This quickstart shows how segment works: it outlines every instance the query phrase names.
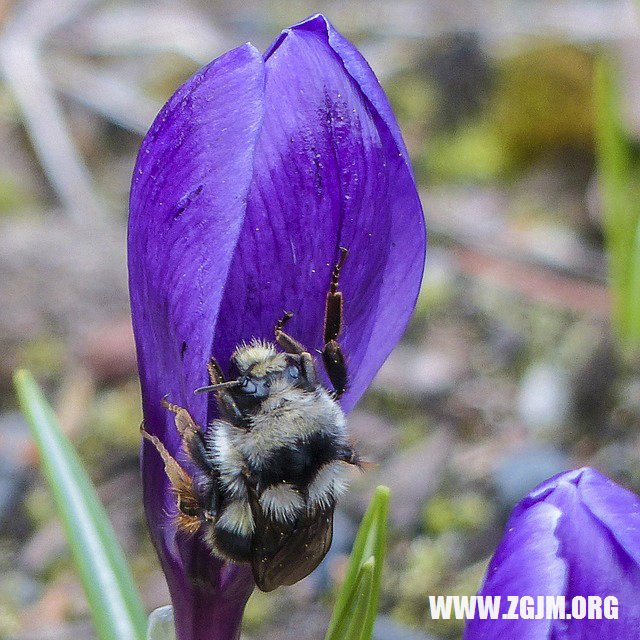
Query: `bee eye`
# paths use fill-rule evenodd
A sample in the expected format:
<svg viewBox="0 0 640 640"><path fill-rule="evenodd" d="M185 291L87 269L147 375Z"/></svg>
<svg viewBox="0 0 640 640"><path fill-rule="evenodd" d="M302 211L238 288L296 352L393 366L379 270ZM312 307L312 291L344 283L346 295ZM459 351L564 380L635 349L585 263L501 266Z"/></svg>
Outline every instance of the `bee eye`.
<svg viewBox="0 0 640 640"><path fill-rule="evenodd" d="M263 378L256 378L248 376L245 376L240 379L241 383L239 390L243 396L249 396L255 399L262 399L268 396L269 394L270 381Z"/></svg>
<svg viewBox="0 0 640 640"><path fill-rule="evenodd" d="M287 368L287 374L290 379L295 380L299 378L300 374L299 368L295 365L289 365Z"/></svg>
<svg viewBox="0 0 640 640"><path fill-rule="evenodd" d="M256 385L252 382L250 378L245 377L242 379L241 390L245 393L251 395L256 393L257 389Z"/></svg>

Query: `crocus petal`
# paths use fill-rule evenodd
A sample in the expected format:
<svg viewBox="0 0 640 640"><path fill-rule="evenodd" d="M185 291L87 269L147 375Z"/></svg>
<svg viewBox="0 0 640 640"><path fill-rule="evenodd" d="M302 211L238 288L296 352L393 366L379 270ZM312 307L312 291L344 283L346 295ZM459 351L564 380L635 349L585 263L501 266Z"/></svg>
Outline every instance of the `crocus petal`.
<svg viewBox="0 0 640 640"><path fill-rule="evenodd" d="M563 515L556 533L562 544L561 554L569 568L569 578L567 586L567 600L579 595L617 596L620 607L620 618L612 620L572 620L564 626L570 639L584 638L605 639L616 637L620 639L637 637L640 626L640 566L637 561L640 550L640 538L628 539L638 527L638 509L639 501L637 497L591 469L584 469L569 481L560 480L557 487L546 500L562 505ZM630 508L625 517L620 518L620 506L626 504ZM600 506L600 517L595 516L592 506ZM626 547L621 544L621 539L630 542ZM598 504L594 502L594 494L598 494ZM607 503L611 504L614 511L609 512Z"/></svg>
<svg viewBox="0 0 640 640"><path fill-rule="evenodd" d="M582 500L591 513L614 537L627 554L640 566L640 498L634 494L617 486L614 482L587 467L580 476L579 483Z"/></svg>
<svg viewBox="0 0 640 640"><path fill-rule="evenodd" d="M217 313L231 259L241 229L252 172L253 157L263 111L264 72L261 54L248 44L217 59L184 84L161 111L143 143L134 172L130 203L129 248L129 270L132 316L138 356L146 429L159 437L173 456L180 445L171 414L160 406L161 398L168 394L172 401L190 410L200 425L206 424L206 397L193 395L193 390L207 380L204 365L210 356ZM142 456L145 508L153 539L169 582L180 640L231 637L222 633L199 636L197 616L204 610L232 608L240 595L241 604L235 606L240 615L253 585L249 571L236 568L242 579L229 603L220 594L224 590L211 585L208 590L193 586L186 577L183 556L194 557L176 545L175 530L165 514L175 512L175 499L158 453L145 441ZM199 546L198 540L182 541L182 546ZM207 553L207 566L220 564ZM233 584L238 576L228 577Z"/></svg>
<svg viewBox="0 0 640 640"><path fill-rule="evenodd" d="M217 413L214 399L192 393L206 382L206 363L213 354L225 370L234 347L255 337L272 340L275 323L286 310L296 313L286 330L313 351L321 348L325 300L331 272L342 245L350 250L339 283L344 295L344 330L340 340L347 359L351 385L341 401L347 410L355 404L400 336L415 305L423 270L426 240L422 212L404 144L385 95L363 57L319 15L284 31L262 58L250 44L234 50L205 67L176 93L159 115L142 146L135 169L130 202L129 251L131 303L141 379L146 430L160 437L171 454L179 457L180 442L170 413L161 407L162 396L187 409L203 429ZM175 500L157 452L145 443L142 458L146 509L152 536L168 578L180 640L209 640L232 637L252 585L248 570L216 561L198 539L179 538L168 514L175 512ZM217 632L214 622L223 611L228 618ZM194 473L189 461L181 460Z"/></svg>
<svg viewBox="0 0 640 640"><path fill-rule="evenodd" d="M563 592L566 580L566 566L558 557L558 541L553 534L562 512L551 504L539 503L528 510L515 522L510 521L500 545L490 564L480 596L501 596L501 613L505 613L509 604L505 596L544 596L548 594ZM486 620L474 619L469 621L465 635L466 639L520 638L524 640L538 640L549 637L552 620L508 619ZM527 557L527 570L523 572L522 557Z"/></svg>
<svg viewBox="0 0 640 640"><path fill-rule="evenodd" d="M267 110L257 145L246 217L225 290L214 343L214 353L223 364L240 341L253 336L272 339L274 325L285 309L295 313L286 330L311 350L321 349L325 298L332 268L342 245L350 250L339 284L344 295L344 331L340 341L348 360L350 386L342 401L347 411L355 404L399 338L414 308L423 270L425 247L424 219L405 150L385 96L364 59L319 15L284 31L265 56L265 103L279 107Z"/></svg>
<svg viewBox="0 0 640 640"><path fill-rule="evenodd" d="M640 607L637 596L640 589L640 539L637 535L640 524L640 501L637 497L591 469L585 468L555 476L535 489L516 506L507 524L506 532L490 564L479 595L535 595L565 596L567 614L571 612L571 601L576 596L617 597L619 605L619 618L538 620L470 620L465 633L465 640L496 637L511 639L532 637L552 640L559 638L570 640L586 639L595 640L636 638L640 622ZM542 508L557 515L549 520L536 519L536 515ZM548 553L541 556L535 552L541 539L547 540ZM514 532L519 532L520 543L512 544Z"/></svg>

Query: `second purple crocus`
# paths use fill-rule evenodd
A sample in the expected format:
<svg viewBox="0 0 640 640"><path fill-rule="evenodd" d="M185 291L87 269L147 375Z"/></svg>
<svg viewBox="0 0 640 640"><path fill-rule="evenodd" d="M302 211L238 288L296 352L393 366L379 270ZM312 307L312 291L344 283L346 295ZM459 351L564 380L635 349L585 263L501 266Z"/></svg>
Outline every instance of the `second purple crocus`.
<svg viewBox="0 0 640 640"><path fill-rule="evenodd" d="M464 640L486 640L497 638L508 640L629 640L640 637L640 498L590 468L583 468L557 475L530 492L515 508L507 524L504 535L489 565L479 597L500 597L500 616L496 619L475 619L468 621ZM509 614L510 598L518 598L516 608Z"/></svg>
<svg viewBox="0 0 640 640"><path fill-rule="evenodd" d="M341 275L345 321L341 343L348 360L350 385L341 402L350 411L399 339L413 310L421 281L425 251L424 220L406 150L386 96L364 58L319 14L284 31L263 56L250 43L227 53L202 69L178 90L161 111L144 140L135 167L131 192L128 246L131 305L141 382L145 426L176 457L180 445L171 414L160 406L163 396L186 408L203 428L216 416L214 399L192 393L207 382L206 363L213 354L225 369L235 346L254 337L272 340L274 325L285 310L295 313L286 329L311 349L321 347L325 295L340 245L350 252ZM172 520L176 503L159 455L147 442L141 451L146 517L170 588L179 640L224 640L237 637L244 605L254 586L250 569L216 560L197 537L178 537Z"/></svg>

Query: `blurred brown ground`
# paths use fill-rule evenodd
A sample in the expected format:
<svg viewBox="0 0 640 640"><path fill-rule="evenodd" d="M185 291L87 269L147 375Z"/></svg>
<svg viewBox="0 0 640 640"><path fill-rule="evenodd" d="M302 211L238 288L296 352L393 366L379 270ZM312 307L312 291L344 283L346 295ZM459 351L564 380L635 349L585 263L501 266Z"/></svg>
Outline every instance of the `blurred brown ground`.
<svg viewBox="0 0 640 640"><path fill-rule="evenodd" d="M323 638L332 594L340 580L355 528L376 483L392 486L391 534L376 638L460 638L460 623L427 620L427 595L475 592L512 505L538 482L563 469L589 464L636 491L640 490L640 371L636 360L622 357L611 334L599 200L593 153L592 71L594 58L605 50L619 65L626 128L633 137L640 131L640 26L633 2L572 0L496 2L431 0L347 1L315 4L362 51L387 89L412 155L431 237L423 289L411 328L351 417L350 426L366 457L379 467L355 481L337 516L335 545L325 564L301 584L250 600L243 632L249 638ZM198 67L247 39L263 49L282 28L309 15L307 2L103 2L83 0L0 2L0 371L0 639L51 640L93 637L87 608L13 394L10 375L18 365L30 368L47 391L96 482L150 609L168 603L167 591L144 526L137 470L139 397L126 291L125 235L129 181L140 138L165 99Z"/></svg>

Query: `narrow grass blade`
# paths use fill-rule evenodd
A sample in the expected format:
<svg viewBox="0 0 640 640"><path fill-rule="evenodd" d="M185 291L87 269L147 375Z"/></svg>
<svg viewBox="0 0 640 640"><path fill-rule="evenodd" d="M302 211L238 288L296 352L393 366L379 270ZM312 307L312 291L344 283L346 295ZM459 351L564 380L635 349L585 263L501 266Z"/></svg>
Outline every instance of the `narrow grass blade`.
<svg viewBox="0 0 640 640"><path fill-rule="evenodd" d="M628 300L629 306L629 336L630 340L635 346L640 345L640 218L639 218L634 235L634 242L631 253L630 260L630 270Z"/></svg>
<svg viewBox="0 0 640 640"><path fill-rule="evenodd" d="M371 638L376 615L386 540L389 497L389 488L380 485L376 490L361 524L353 546L350 561L345 580L339 592L325 640L351 639L347 634L350 627L349 621L356 610L359 610L364 596L362 590L368 579L365 575L371 570L370 587L366 612L362 617L361 633L357 636L358 640L367 640ZM371 560L373 564L363 571L363 567Z"/></svg>
<svg viewBox="0 0 640 640"><path fill-rule="evenodd" d="M631 159L629 147L620 126L620 112L613 67L609 61L603 58L596 62L594 81L596 152L603 202L603 221L609 261L610 281L613 303L614 322L622 338L626 336L628 324L625 299L627 271L627 257L629 253L631 236L628 232L634 218L634 214L629 192Z"/></svg>
<svg viewBox="0 0 640 640"><path fill-rule="evenodd" d="M99 640L144 640L146 631L146 618L143 606L122 550L117 541L111 525L85 470L70 443L61 431L56 417L30 373L23 370L17 372L14 377L17 394L39 452L43 471L51 489L75 563L86 593Z"/></svg>
<svg viewBox="0 0 640 640"><path fill-rule="evenodd" d="M634 247L637 225L640 218L640 173L636 156L629 140L622 127L622 112L619 97L618 83L613 65L606 58L600 58L595 67L594 87L596 154L603 200L603 220L609 265L614 324L625 348L632 348L639 343L634 333L633 326L637 303L634 290Z"/></svg>
<svg viewBox="0 0 640 640"><path fill-rule="evenodd" d="M353 602L353 606L348 619L348 624L344 638L351 640L364 640L370 637L371 633L368 631L367 620L371 607L375 605L372 601L374 586L374 578L376 563L374 558L370 557L361 567L359 574Z"/></svg>

